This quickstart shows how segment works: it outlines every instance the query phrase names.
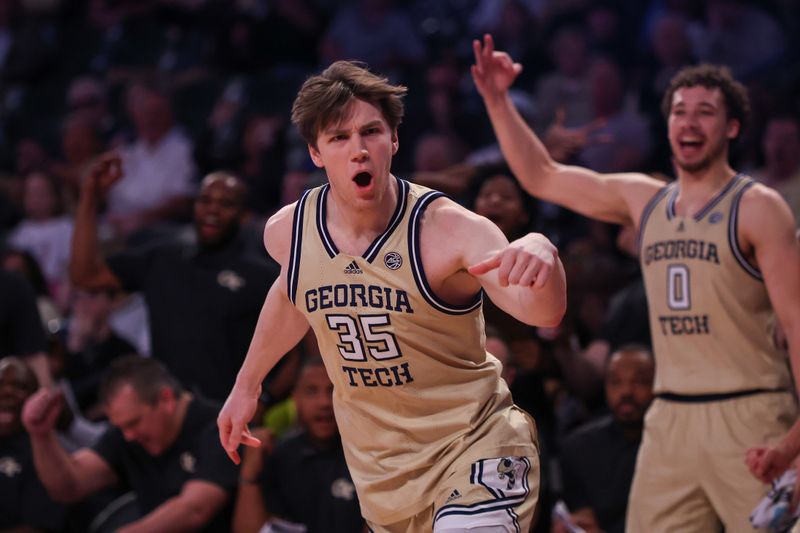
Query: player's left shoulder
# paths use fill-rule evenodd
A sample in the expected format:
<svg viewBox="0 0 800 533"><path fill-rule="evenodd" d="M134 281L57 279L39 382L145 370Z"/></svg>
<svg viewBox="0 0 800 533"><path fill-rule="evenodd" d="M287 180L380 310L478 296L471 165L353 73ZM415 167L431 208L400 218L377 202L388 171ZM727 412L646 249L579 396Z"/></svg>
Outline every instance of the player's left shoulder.
<svg viewBox="0 0 800 533"><path fill-rule="evenodd" d="M432 202L424 214L422 222L422 226L425 231L454 237L464 235L468 235L475 230L475 227L484 223L487 219L465 208L448 197L442 196Z"/></svg>
<svg viewBox="0 0 800 533"><path fill-rule="evenodd" d="M743 192L739 205L740 217L740 224L760 226L764 224L793 225L791 210L785 200L778 191L756 181Z"/></svg>

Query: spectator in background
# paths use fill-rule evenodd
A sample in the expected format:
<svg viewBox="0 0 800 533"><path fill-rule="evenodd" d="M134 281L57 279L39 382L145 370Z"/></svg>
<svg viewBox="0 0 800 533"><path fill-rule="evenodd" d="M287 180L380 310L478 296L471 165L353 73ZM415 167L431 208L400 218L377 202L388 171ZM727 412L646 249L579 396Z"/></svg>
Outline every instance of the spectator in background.
<svg viewBox="0 0 800 533"><path fill-rule="evenodd" d="M246 206L254 213L262 217L273 214L281 205L284 176L286 172L286 119L276 114L253 113L245 119L241 143L242 160L238 164L239 174L248 186L249 193Z"/></svg>
<svg viewBox="0 0 800 533"><path fill-rule="evenodd" d="M34 374L21 359L11 356L0 359L0 495L0 531L9 532L61 531L63 525L64 509L50 499L36 474L30 441L21 424L21 414L24 401L36 391L38 384Z"/></svg>
<svg viewBox="0 0 800 533"><path fill-rule="evenodd" d="M49 163L48 170L59 179L65 191L65 204L70 212L74 211L80 189L80 180L90 162L105 149L105 142L100 132L96 127L88 113L78 112L67 116L62 123L60 132L61 136L61 150L62 158Z"/></svg>
<svg viewBox="0 0 800 533"><path fill-rule="evenodd" d="M591 88L589 76L589 56L586 31L580 26L564 26L556 31L550 43L551 56L556 68L554 72L545 75L539 80L534 95L537 108L537 117L533 125L537 130L544 133L554 119L557 110L563 109L565 116L565 126L570 127L583 126L592 120L591 97Z"/></svg>
<svg viewBox="0 0 800 533"><path fill-rule="evenodd" d="M141 518L119 529L119 533L148 532L179 524L186 530L221 532L229 530L230 508L238 469L228 461L218 441L214 422L218 407L194 397L183 389L161 364L152 359L132 356L115 361L102 384L100 398L112 426L92 448L83 448L69 454L59 444L53 427L63 402L60 393L43 388L27 400L21 417L30 435L36 471L51 497L61 502L77 502L102 489L119 484L128 484L137 497Z"/></svg>
<svg viewBox="0 0 800 533"><path fill-rule="evenodd" d="M732 71L736 78L746 80L763 76L767 70L777 67L778 62L786 51L786 38L780 24L761 6L750 0L709 0L706 5L707 31L703 33L697 48L699 59L704 62L727 65Z"/></svg>
<svg viewBox="0 0 800 533"><path fill-rule="evenodd" d="M66 102L70 115L80 114L105 141L113 141L112 136L118 131L118 126L114 117L109 110L107 90L105 85L100 79L89 76L79 76L72 81L67 89Z"/></svg>
<svg viewBox="0 0 800 533"><path fill-rule="evenodd" d="M295 385L292 397L296 408L299 427L288 433L271 449L263 444L260 448L246 447L241 468L240 485L234 515L234 533L257 533L266 523L281 520L304 526L307 533L358 533L365 530L354 485L348 471L333 411L333 386L320 359L313 358L305 361Z"/></svg>
<svg viewBox="0 0 800 533"><path fill-rule="evenodd" d="M331 22L321 44L321 63L327 64L342 59L363 61L373 70L387 73L395 81L402 78L403 69L421 65L426 57L426 50L413 22L403 5L395 0L357 0L340 8Z"/></svg>
<svg viewBox="0 0 800 533"><path fill-rule="evenodd" d="M36 302L36 297L35 293L25 279L18 274L0 270L0 338L0 357L12 355L26 358L29 365L35 373L39 384L43 386L50 386L53 382L46 355L46 339Z"/></svg>
<svg viewBox="0 0 800 533"><path fill-rule="evenodd" d="M190 211L191 197L196 189L192 181L195 173L191 142L174 123L171 104L167 95L153 86L134 84L129 89L126 96L126 107L135 129L135 138L132 143L120 149L125 176L108 193L107 219L118 236L126 238L145 228L152 229L154 225L180 220Z"/></svg>
<svg viewBox="0 0 800 533"><path fill-rule="evenodd" d="M62 311L56 305L52 297L46 280L37 261L30 252L7 247L0 255L3 270L20 274L24 277L34 291L36 298L36 303L43 326L47 332L53 332L59 329L63 317Z"/></svg>
<svg viewBox="0 0 800 533"><path fill-rule="evenodd" d="M69 249L73 228L72 218L64 214L63 189L55 177L48 173L36 171L25 176L23 201L25 217L10 234L8 241L14 248L30 252L37 262L47 282L48 291L61 309L65 309L69 295L69 285L67 277L67 267L69 259Z"/></svg>
<svg viewBox="0 0 800 533"><path fill-rule="evenodd" d="M65 366L63 374L80 411L89 419L96 420L102 415L102 406L98 404L98 390L102 375L112 361L122 356L136 353L136 349L127 341L114 332L108 321L118 296L117 291L111 290L88 290L78 289L73 294L70 317L67 325Z"/></svg>
<svg viewBox="0 0 800 533"><path fill-rule="evenodd" d="M563 442L560 458L564 488L564 500L571 511L574 522L588 533L624 533L627 502L642 434L644 416L653 398L654 361L648 349L629 344L613 354L609 361L605 379L606 402L612 414L586 424ZM554 532L568 532L563 523L555 521Z"/></svg>
<svg viewBox="0 0 800 533"><path fill-rule="evenodd" d="M153 356L163 361L184 386L209 398L223 401L232 386L245 355L266 294L277 275L277 269L263 259L251 256L241 238L240 223L246 201L246 191L241 181L233 175L220 172L209 174L203 181L194 206L194 223L197 243L189 245L162 245L143 251L128 250L104 259L100 256L96 235L96 212L106 193L122 175L119 156L108 154L96 162L85 179L77 214L70 269L75 286L91 290L114 290L141 291L149 311Z"/></svg>
<svg viewBox="0 0 800 533"><path fill-rule="evenodd" d="M762 137L762 148L765 159L764 166L754 173L754 177L766 185L775 189L782 195L789 205L794 215L796 224L800 226L800 119L792 115L775 115L769 119L764 133Z"/></svg>
<svg viewBox="0 0 800 533"><path fill-rule="evenodd" d="M597 128L577 156L578 163L600 172L619 172L639 168L646 160L652 145L649 128L646 120L635 111L626 108L626 86L623 72L618 64L607 58L598 58L593 62L589 71L590 97L592 120L602 122L602 126Z"/></svg>

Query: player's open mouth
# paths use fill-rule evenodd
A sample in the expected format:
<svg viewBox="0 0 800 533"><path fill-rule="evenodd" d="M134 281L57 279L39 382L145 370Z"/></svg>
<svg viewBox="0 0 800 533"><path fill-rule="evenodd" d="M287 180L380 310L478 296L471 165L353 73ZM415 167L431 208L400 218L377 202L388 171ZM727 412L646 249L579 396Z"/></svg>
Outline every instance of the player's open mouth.
<svg viewBox="0 0 800 533"><path fill-rule="evenodd" d="M372 178L371 174L365 171L364 172L360 172L353 177L353 181L355 182L358 187L367 187L371 184Z"/></svg>
<svg viewBox="0 0 800 533"><path fill-rule="evenodd" d="M694 138L683 138L679 139L678 143L682 150L692 151L694 150L698 150L702 147L704 143L704 139Z"/></svg>

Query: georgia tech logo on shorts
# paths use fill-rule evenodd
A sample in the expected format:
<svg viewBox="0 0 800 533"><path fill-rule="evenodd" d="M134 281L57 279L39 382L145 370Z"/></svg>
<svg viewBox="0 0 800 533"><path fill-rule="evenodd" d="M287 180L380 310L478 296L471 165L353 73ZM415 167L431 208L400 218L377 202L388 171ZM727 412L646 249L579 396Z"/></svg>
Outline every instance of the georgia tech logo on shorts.
<svg viewBox="0 0 800 533"><path fill-rule="evenodd" d="M507 481L507 491L513 488L518 477L524 469L525 465L517 458L511 457L507 457L499 460L497 467L498 478L501 480L506 479Z"/></svg>
<svg viewBox="0 0 800 533"><path fill-rule="evenodd" d="M398 252L388 252L384 257L384 263L388 268L392 270L396 270L401 267L403 262L402 257Z"/></svg>

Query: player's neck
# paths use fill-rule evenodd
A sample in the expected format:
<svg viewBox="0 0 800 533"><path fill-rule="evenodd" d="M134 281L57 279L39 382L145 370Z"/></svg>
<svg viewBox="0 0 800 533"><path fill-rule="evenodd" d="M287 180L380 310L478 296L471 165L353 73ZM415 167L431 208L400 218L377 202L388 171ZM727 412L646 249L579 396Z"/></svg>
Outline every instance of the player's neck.
<svg viewBox="0 0 800 533"><path fill-rule="evenodd" d="M364 206L354 205L341 201L334 192L329 198L330 209L326 219L326 225L338 248L343 252L352 255L358 255L366 249L376 237L385 231L396 208L398 200L398 187L396 179L390 179L386 188L374 202Z"/></svg>
<svg viewBox="0 0 800 533"><path fill-rule="evenodd" d="M717 163L713 163L707 167L695 171L691 171L678 167L677 171L678 181L682 195L694 197L699 196L703 196L709 193L713 194L726 184L730 179L736 175L736 171L728 164L726 160L721 160Z"/></svg>

